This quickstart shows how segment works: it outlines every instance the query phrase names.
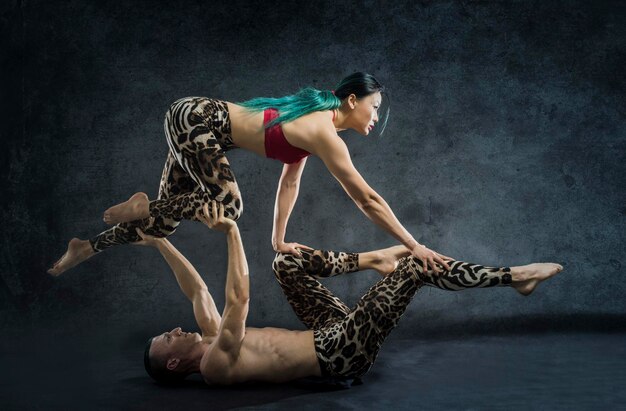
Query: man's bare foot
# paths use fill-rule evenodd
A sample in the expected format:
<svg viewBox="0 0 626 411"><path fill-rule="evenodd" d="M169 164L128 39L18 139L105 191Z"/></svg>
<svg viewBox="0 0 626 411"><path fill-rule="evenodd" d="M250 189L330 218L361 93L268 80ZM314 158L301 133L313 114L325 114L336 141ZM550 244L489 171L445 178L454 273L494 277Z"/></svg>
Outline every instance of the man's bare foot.
<svg viewBox="0 0 626 411"><path fill-rule="evenodd" d="M522 295L527 296L532 293L539 283L549 278L562 271L564 269L561 265L553 263L535 263L523 266L511 267L512 283L512 287Z"/></svg>
<svg viewBox="0 0 626 411"><path fill-rule="evenodd" d="M95 254L88 240L81 240L77 238L70 239L66 253L46 272L54 276L57 276L69 269L86 260Z"/></svg>
<svg viewBox="0 0 626 411"><path fill-rule="evenodd" d="M110 225L137 220L149 217L149 201L148 197L145 193L139 192L131 196L129 200L108 209L104 212L103 219L104 222Z"/></svg>
<svg viewBox="0 0 626 411"><path fill-rule="evenodd" d="M410 255L410 251L403 245L399 245L384 249L360 254L359 267L362 269L374 269L382 276L386 276L393 272L397 267L399 259Z"/></svg>

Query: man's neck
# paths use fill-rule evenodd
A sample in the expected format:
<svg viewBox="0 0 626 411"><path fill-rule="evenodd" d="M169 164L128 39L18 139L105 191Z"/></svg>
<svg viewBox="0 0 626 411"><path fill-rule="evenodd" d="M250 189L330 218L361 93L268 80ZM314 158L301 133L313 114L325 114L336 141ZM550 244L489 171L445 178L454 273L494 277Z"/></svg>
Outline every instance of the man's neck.
<svg viewBox="0 0 626 411"><path fill-rule="evenodd" d="M210 339L204 339L195 344L191 349L189 356L189 361L188 372L195 373L200 373L200 364L202 359L204 355L214 341L215 337Z"/></svg>

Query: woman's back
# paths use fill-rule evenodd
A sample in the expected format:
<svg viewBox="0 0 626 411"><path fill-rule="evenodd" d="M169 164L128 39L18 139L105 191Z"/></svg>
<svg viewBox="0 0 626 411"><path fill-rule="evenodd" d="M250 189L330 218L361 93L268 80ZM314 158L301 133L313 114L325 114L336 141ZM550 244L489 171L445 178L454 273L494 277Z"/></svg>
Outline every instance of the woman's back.
<svg viewBox="0 0 626 411"><path fill-rule="evenodd" d="M265 157L263 118L263 112L253 112L237 104L228 102L228 107L231 124L231 130L233 142L237 146L254 152Z"/></svg>
<svg viewBox="0 0 626 411"><path fill-rule="evenodd" d="M232 103L228 103L229 113L231 121L231 125L233 142L239 147L252 151L262 156L266 157L265 146L265 130L263 126L263 121L264 117L263 112L253 112L239 105ZM324 128L328 128L332 130L332 111L317 111L303 116L290 122L279 124L287 141L293 146L305 149L310 148L319 132Z"/></svg>

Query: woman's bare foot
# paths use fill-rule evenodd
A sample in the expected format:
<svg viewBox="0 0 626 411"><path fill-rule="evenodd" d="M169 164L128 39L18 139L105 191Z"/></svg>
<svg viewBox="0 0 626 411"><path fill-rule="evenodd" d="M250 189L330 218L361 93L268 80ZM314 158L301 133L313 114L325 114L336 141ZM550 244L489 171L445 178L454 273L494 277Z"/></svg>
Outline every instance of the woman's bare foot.
<svg viewBox="0 0 626 411"><path fill-rule="evenodd" d="M81 240L77 238L70 239L66 253L46 272L54 276L57 276L69 269L86 260L95 254L88 240Z"/></svg>
<svg viewBox="0 0 626 411"><path fill-rule="evenodd" d="M139 192L131 196L129 200L108 209L104 212L103 219L104 222L111 225L126 222L132 221L149 217L149 201L148 197L145 193Z"/></svg>
<svg viewBox="0 0 626 411"><path fill-rule="evenodd" d="M517 267L511 267L512 283L512 287L522 295L527 296L532 293L539 283L549 278L562 271L563 267L561 265L553 263L536 263Z"/></svg>
<svg viewBox="0 0 626 411"><path fill-rule="evenodd" d="M397 267L399 259L410 255L410 251L405 246L401 245L379 250L359 254L359 265L360 269L374 269L382 276L386 276L393 272Z"/></svg>

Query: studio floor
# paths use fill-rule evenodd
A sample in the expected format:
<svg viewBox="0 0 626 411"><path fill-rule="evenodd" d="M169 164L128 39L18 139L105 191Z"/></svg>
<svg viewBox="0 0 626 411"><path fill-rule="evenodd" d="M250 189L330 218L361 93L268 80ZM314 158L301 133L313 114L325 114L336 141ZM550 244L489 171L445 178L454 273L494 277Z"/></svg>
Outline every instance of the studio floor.
<svg viewBox="0 0 626 411"><path fill-rule="evenodd" d="M102 336L70 335L56 336L52 342L43 335L39 338L17 338L18 344L2 343L3 371L0 375L0 397L3 410L46 409L134 410L163 409L181 409L344 410L418 410L560 410L626 410L626 333L607 333L570 333L526 335L496 335L449 339L390 339L383 348L374 367L363 379L363 384L340 390L304 382L281 385L253 384L234 387L207 387L195 377L180 387L163 387L152 382L143 369L142 360L143 342L134 338L126 340L112 337L110 345L103 345Z"/></svg>

